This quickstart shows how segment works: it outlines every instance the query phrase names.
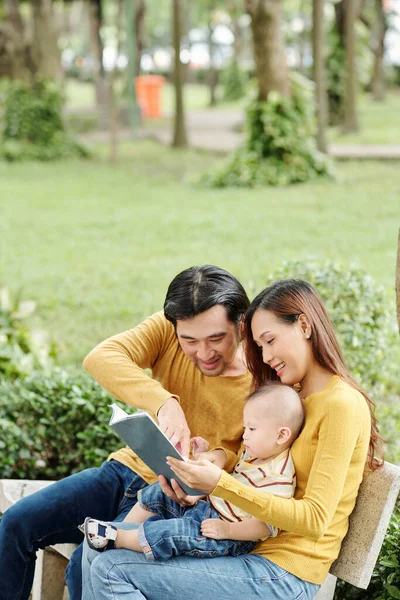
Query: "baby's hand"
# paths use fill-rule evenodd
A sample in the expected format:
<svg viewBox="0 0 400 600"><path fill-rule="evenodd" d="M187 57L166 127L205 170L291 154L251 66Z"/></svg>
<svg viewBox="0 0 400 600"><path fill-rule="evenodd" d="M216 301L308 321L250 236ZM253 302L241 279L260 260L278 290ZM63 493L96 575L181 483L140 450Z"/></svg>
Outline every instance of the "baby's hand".
<svg viewBox="0 0 400 600"><path fill-rule="evenodd" d="M205 519L201 524L200 528L202 534L206 537L216 539L229 539L229 523L223 521L219 519Z"/></svg>
<svg viewBox="0 0 400 600"><path fill-rule="evenodd" d="M198 436L191 438L190 443L192 449L193 455L195 455L199 453L207 452L209 448L209 442L203 438L199 436Z"/></svg>

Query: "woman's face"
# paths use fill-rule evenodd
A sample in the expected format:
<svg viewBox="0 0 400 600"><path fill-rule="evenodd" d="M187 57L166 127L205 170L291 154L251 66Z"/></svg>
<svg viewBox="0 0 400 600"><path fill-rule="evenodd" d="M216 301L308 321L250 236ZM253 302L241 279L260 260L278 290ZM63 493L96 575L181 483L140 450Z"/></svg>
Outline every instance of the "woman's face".
<svg viewBox="0 0 400 600"><path fill-rule="evenodd" d="M271 312L263 309L257 309L253 316L251 326L254 341L262 350L263 362L275 370L282 383L289 385L300 384L309 373L313 360L311 345L306 336L311 332L308 323L302 316L293 324L284 323Z"/></svg>

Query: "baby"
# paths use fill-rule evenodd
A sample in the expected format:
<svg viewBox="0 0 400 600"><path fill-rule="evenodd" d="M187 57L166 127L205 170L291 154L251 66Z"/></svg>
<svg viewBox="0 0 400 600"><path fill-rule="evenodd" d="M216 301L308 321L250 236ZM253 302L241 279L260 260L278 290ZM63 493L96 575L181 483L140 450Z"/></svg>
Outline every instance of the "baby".
<svg viewBox="0 0 400 600"><path fill-rule="evenodd" d="M165 496L158 482L139 491L137 503L126 516L125 521L141 524L133 530L119 529L112 524L87 518L84 525L86 541L91 548L100 551L113 548L124 548L144 553L148 559L164 560L181 554L203 557L238 555L251 552L257 541L278 535L278 529L259 520L227 501L214 496L200 497L194 506L183 507ZM277 381L272 381L251 393L244 407L244 429L243 440L244 450L232 473L233 477L245 484L259 489L261 493L270 493L287 498L294 496L296 481L290 446L299 434L304 418L304 409L301 401L294 389Z"/></svg>

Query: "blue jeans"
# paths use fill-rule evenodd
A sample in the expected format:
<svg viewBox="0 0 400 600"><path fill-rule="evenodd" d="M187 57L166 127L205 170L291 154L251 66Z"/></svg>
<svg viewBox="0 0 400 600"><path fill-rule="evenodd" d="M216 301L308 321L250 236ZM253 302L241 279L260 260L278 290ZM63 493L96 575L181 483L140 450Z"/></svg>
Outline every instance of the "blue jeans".
<svg viewBox="0 0 400 600"><path fill-rule="evenodd" d="M155 514L139 527L139 539L146 557L150 560L165 560L183 554L203 558L214 558L219 556L247 554L256 546L254 541L239 541L227 539L218 540L205 537L201 534L200 525L206 519L219 519L219 513L205 500L200 500L193 507L182 507L164 494L158 482L138 492L138 501L143 508Z"/></svg>
<svg viewBox="0 0 400 600"><path fill-rule="evenodd" d="M94 600L176 600L176 598L189 598L195 600L213 599L218 600L232 600L233 597L242 600L311 600L317 592L320 586L301 580L263 557L253 554L235 557L229 556L205 560L184 556L174 557L167 561L157 562L149 562L142 554L126 550L111 550L94 556L93 552L90 574ZM82 600L93 600L89 596Z"/></svg>
<svg viewBox="0 0 400 600"><path fill-rule="evenodd" d="M0 521L0 600L28 600L33 582L36 554L37 550L56 543L74 543L81 544L83 537L77 527L88 516L104 520L122 519L136 502L138 490L147 485L145 481L127 467L116 461L105 462L100 468L88 469L59 481L38 492L23 498L5 512ZM82 546L79 546L72 555L67 571L67 581L71 600L80 600L82 584L81 571Z"/></svg>

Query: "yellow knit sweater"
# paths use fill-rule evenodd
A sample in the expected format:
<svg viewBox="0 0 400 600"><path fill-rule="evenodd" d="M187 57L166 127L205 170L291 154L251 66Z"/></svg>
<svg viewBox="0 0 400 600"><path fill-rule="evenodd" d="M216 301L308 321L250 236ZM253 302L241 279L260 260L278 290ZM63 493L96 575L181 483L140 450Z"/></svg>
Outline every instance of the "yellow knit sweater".
<svg viewBox="0 0 400 600"><path fill-rule="evenodd" d="M186 417L192 436L201 436L210 442L210 447L222 446L227 452L228 458L227 470L232 470L237 461L236 454L239 450L243 428L242 422L245 400L250 391L251 379L249 372L243 375L230 377L205 377L184 354L179 345L172 324L166 320L162 313L156 313L134 328L106 340L97 346L84 360L84 366L95 379L116 398L138 408L145 409L155 418L159 409L167 399L173 396L179 400ZM127 446L109 456L126 465L150 483L156 481L156 476ZM152 369L152 378L145 373L143 369Z"/></svg>
<svg viewBox="0 0 400 600"><path fill-rule="evenodd" d="M225 499L263 521L284 530L277 537L267 539L256 546L254 552L265 557L303 580L318 584L323 582L332 563L338 555L341 543L348 529L348 518L354 507L358 489L363 476L368 449L371 425L369 409L363 396L337 376L333 376L323 390L310 396L304 400L306 415L304 428L292 447L292 453L297 479L297 486L294 498L288 499L262 493L240 483L224 471L216 488L212 493Z"/></svg>

